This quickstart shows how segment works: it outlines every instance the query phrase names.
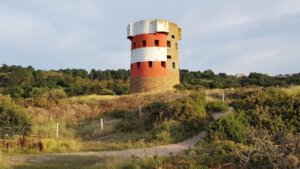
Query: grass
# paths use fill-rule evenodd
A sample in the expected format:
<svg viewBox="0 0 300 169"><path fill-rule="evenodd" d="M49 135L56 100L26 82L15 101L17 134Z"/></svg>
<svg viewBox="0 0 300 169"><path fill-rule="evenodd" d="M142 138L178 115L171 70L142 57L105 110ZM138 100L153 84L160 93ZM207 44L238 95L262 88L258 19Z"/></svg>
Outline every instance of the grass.
<svg viewBox="0 0 300 169"><path fill-rule="evenodd" d="M280 89L284 91L288 94L291 95L295 95L300 94L300 86L295 86L292 88L293 87L284 88Z"/></svg>
<svg viewBox="0 0 300 169"><path fill-rule="evenodd" d="M4 150L6 154L26 154L57 153L63 153L68 152L81 151L82 147L82 142L79 141L74 139L68 139L62 138L58 139L44 138L39 139L37 138L28 137L23 141L22 146L19 139L18 138L6 140L0 140L1 141L0 150L2 149ZM3 147L4 142L9 145L7 150L7 146Z"/></svg>
<svg viewBox="0 0 300 169"><path fill-rule="evenodd" d="M56 136L56 132L57 122L55 121L48 121L50 122L40 123L34 123L32 127L32 135L34 135L43 138L55 138ZM59 136L63 138L74 138L76 134L76 132L73 128L69 127L69 124L65 121L59 121Z"/></svg>
<svg viewBox="0 0 300 169"><path fill-rule="evenodd" d="M111 100L119 98L121 96L115 95L98 95L92 94L94 95L77 96L68 98L68 100L81 102L88 101L96 101L94 100L98 101L107 100Z"/></svg>
<svg viewBox="0 0 300 169"><path fill-rule="evenodd" d="M103 117L103 130L101 130L101 119L99 116L98 118L90 119L83 121L78 123L73 126L76 132L76 135L82 139L84 141L88 141L99 140L99 138L103 137L112 133L113 133L114 129L114 125L118 123L121 120L117 119L111 119Z"/></svg>
<svg viewBox="0 0 300 169"><path fill-rule="evenodd" d="M0 169L8 169L8 167L9 169L8 164L5 163L4 155L3 151L1 151L0 156Z"/></svg>
<svg viewBox="0 0 300 169"><path fill-rule="evenodd" d="M17 165L12 168L15 169L114 169L119 168L128 162L115 158L107 158L92 156L58 156L53 159L48 161L40 162L28 162Z"/></svg>

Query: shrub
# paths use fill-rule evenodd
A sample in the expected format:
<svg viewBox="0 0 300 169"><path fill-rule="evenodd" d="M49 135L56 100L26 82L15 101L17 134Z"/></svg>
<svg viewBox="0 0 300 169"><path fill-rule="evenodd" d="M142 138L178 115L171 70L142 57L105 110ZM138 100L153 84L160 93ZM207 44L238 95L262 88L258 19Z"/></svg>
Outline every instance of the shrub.
<svg viewBox="0 0 300 169"><path fill-rule="evenodd" d="M62 99L67 97L67 95L63 89L53 89L55 90L50 90L48 93L48 98L52 100Z"/></svg>
<svg viewBox="0 0 300 169"><path fill-rule="evenodd" d="M284 128L288 128L290 131L295 133L300 131L300 118L299 114L300 110L300 99L299 95L292 96L283 91L279 90L271 89L264 90L254 91L248 95L245 99L236 101L232 104L236 109L243 110L247 112L247 116L249 117L249 121L252 126L256 126L260 128L266 128L273 133Z"/></svg>
<svg viewBox="0 0 300 169"><path fill-rule="evenodd" d="M159 141L160 142L165 143L169 143L173 142L173 139L171 135L170 131L162 130L155 133L155 139Z"/></svg>
<svg viewBox="0 0 300 169"><path fill-rule="evenodd" d="M37 98L38 97L42 97L46 98L47 97L47 93L49 89L47 88L41 88L33 87L29 92L28 96L31 97Z"/></svg>
<svg viewBox="0 0 300 169"><path fill-rule="evenodd" d="M210 112L224 112L229 110L229 106L226 104L220 101L213 101L215 102L211 102L207 103L206 108L207 111Z"/></svg>
<svg viewBox="0 0 300 169"><path fill-rule="evenodd" d="M160 102L155 102L147 106L143 109L143 113L144 117L143 116L145 126L147 130L149 130L153 128L155 124L155 123L159 123L166 119L170 118L172 113L171 111L168 111L168 106L170 106L166 103Z"/></svg>
<svg viewBox="0 0 300 169"><path fill-rule="evenodd" d="M102 89L99 94L102 95L115 95L115 92L111 90L104 88L106 89Z"/></svg>
<svg viewBox="0 0 300 169"><path fill-rule="evenodd" d="M241 143L249 143L249 137L251 133L251 129L247 118L244 113L241 112L237 113L229 114L215 122L214 122L209 126L207 130L209 138L211 139L215 136L219 134L220 137L225 137L225 139L227 139L235 141Z"/></svg>
<svg viewBox="0 0 300 169"><path fill-rule="evenodd" d="M200 91L195 92L191 93L190 97L181 100L177 100L171 103L170 107L168 110L172 116L172 119L176 120L183 123L186 126L191 129L198 129L204 126L207 117L206 115L205 104L206 104L205 100L205 96L204 92L200 90Z"/></svg>
<svg viewBox="0 0 300 169"><path fill-rule="evenodd" d="M0 137L4 137L2 136L7 135L11 137L16 134L25 134L31 131L31 123L29 119L23 109L12 102L12 101L9 97L0 95Z"/></svg>
<svg viewBox="0 0 300 169"><path fill-rule="evenodd" d="M18 86L11 86L6 89L6 94L8 94L13 98L20 98L24 97L25 93L24 89L22 87Z"/></svg>
<svg viewBox="0 0 300 169"><path fill-rule="evenodd" d="M155 139L163 143L170 143L176 141L182 140L189 132L190 131L185 131L184 125L183 125L179 122L175 120L166 120L161 123L157 123L154 128L153 130L154 130Z"/></svg>

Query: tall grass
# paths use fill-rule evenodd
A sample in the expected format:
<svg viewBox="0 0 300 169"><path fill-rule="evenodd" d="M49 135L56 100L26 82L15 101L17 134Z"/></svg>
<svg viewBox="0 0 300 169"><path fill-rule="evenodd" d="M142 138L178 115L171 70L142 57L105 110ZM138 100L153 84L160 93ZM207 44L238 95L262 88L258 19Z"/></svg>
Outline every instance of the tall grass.
<svg viewBox="0 0 300 169"><path fill-rule="evenodd" d="M4 147L0 147L0 149L3 149L5 153L10 154L31 154L50 153L54 153L69 152L80 151L82 148L82 144L80 141L73 139L51 139L49 138L43 139L28 137L24 138L18 138L6 140L1 140L1 144L0 146L4 146ZM1 158L0 161L1 163ZM5 142L5 146L4 145Z"/></svg>
<svg viewBox="0 0 300 169"><path fill-rule="evenodd" d="M0 153L0 169L8 169L9 168L8 164L5 163L4 154L2 150Z"/></svg>
<svg viewBox="0 0 300 169"><path fill-rule="evenodd" d="M48 153L57 152L61 153L66 152L72 152L81 150L82 146L83 145L79 142L75 140L69 139L42 139L42 143L44 144L44 148L43 152Z"/></svg>
<svg viewBox="0 0 300 169"><path fill-rule="evenodd" d="M32 135L35 135L42 138L55 138L56 136L56 128L57 122L55 121L49 121L51 122L39 123L34 123L32 127ZM74 138L76 134L74 129L70 127L68 127L68 123L65 121L59 121L59 136L63 138Z"/></svg>
<svg viewBox="0 0 300 169"><path fill-rule="evenodd" d="M295 86L292 88L293 87L285 88L280 89L284 91L289 95L291 95L291 96L300 94L300 86Z"/></svg>

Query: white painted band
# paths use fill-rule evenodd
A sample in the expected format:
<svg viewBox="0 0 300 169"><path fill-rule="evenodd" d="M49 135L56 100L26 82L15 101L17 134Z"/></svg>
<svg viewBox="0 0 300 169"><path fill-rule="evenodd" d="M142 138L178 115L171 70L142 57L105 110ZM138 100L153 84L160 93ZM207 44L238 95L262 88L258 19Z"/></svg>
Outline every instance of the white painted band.
<svg viewBox="0 0 300 169"><path fill-rule="evenodd" d="M168 33L169 31L169 22L165 20L141 20L143 21L139 21L132 24L129 24L127 28L127 37L135 36L141 34L155 33L159 32L163 32Z"/></svg>
<svg viewBox="0 0 300 169"><path fill-rule="evenodd" d="M165 47L147 47L143 48L138 48L131 51L131 64L134 63L138 62L155 61L167 61L167 48Z"/></svg>

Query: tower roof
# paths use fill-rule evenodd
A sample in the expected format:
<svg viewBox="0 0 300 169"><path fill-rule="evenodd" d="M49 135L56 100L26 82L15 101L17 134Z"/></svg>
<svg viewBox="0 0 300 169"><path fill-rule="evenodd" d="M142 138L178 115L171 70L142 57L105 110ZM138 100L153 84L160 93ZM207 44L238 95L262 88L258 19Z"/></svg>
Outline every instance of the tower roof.
<svg viewBox="0 0 300 169"><path fill-rule="evenodd" d="M127 38L131 38L130 37L142 34L155 33L159 33L157 32L164 33L168 33L169 31L169 23L171 23L167 20L157 19L149 19L145 20L142 20L129 24L127 28ZM174 23L171 24L175 24L176 26L178 26Z"/></svg>

